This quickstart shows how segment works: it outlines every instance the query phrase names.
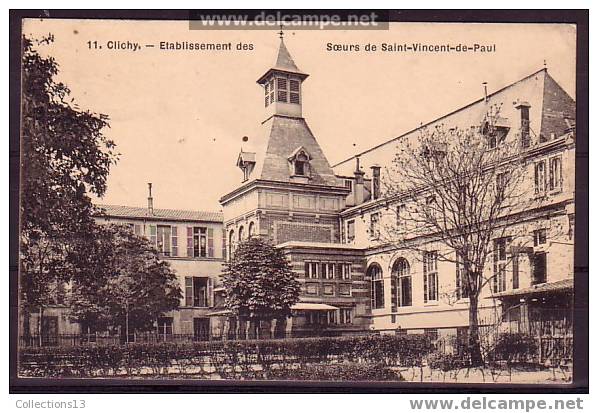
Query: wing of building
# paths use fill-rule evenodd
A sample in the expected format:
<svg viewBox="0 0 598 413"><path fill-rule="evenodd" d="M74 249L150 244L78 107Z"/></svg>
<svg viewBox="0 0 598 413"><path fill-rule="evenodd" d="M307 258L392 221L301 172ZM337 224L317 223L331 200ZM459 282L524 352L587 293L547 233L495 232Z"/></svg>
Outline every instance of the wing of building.
<svg viewBox="0 0 598 413"><path fill-rule="evenodd" d="M235 244L250 236L266 237L285 250L302 284L301 306L295 308L291 329L295 335L319 333L342 334L370 330L386 332L426 332L433 335L464 334L468 325L468 299L454 296L459 284L455 262L425 262L421 252L447 251L443 244L414 236L409 247L387 243L377 235L387 219L395 220L403 201L396 197L386 198L381 195L381 183L401 144L415 140L422 130L442 125L447 128L482 127L490 108L501 108L496 124L502 133L501 140L518 142L532 178L520 184L529 186L531 206L509 222L515 228L525 224L530 247L514 252L514 247L496 239L494 245L507 251L508 258L495 254L501 262L490 262L487 276L501 279L496 283L490 282L481 294L480 320L488 329L509 328L526 329L551 317L562 321L563 331L571 333L570 311L573 271L575 130L575 102L543 68L442 117L334 165L330 165L306 119L302 117L303 82L309 81L307 73L300 70L281 39L277 60L258 80L264 91L264 115L261 127L239 154L237 164L241 177L238 187L222 197L227 255L234 254ZM500 275L494 275L494 268L501 268Z"/></svg>

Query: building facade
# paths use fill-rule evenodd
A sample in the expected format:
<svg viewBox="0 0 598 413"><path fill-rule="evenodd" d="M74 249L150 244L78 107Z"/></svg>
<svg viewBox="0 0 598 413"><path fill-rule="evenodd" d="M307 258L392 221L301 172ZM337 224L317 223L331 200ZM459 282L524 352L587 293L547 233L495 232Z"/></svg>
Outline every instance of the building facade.
<svg viewBox="0 0 598 413"><path fill-rule="evenodd" d="M220 198L223 213L154 209L150 191L147 208L101 205L104 212L98 222L129 225L136 234L147 237L174 269L184 294L179 309L156 320L156 332L165 336L181 334L199 339L237 336L229 330L231 316L223 306L222 265L233 254L238 243L255 236L264 237L286 253L301 284L300 302L293 306L286 332L291 336L356 334L371 331L394 334L426 332L434 336L466 334L468 323L468 299L461 294L458 264L437 259L452 253L444 244L415 232L402 243L389 243L379 234L387 224L407 219L401 215L409 194L385 197L380 187L400 145L413 141L424 128L482 126L489 107L501 107L500 126L502 133L500 141L489 142L489 150L502 141L516 142L525 161L528 179L521 183L528 193L525 206L508 217L507 235L492 240L494 251L485 271L490 281L480 295L479 314L481 324L498 330L525 331L541 335L571 335L575 209L575 102L544 69L537 72L427 124L331 166L302 113L303 85L309 75L298 68L282 39L275 62L257 81L263 90L264 115L255 132L246 137L236 163L241 175L238 186ZM80 327L69 322L67 308L49 308L41 328L51 335L80 333Z"/></svg>
<svg viewBox="0 0 598 413"><path fill-rule="evenodd" d="M309 76L299 69L281 39L276 62L256 81L263 88L265 113L258 132L248 138L236 161L243 177L238 187L221 198L228 254L234 254L235 244L250 236L263 236L285 250L302 284L301 300L293 312L292 331L339 334L373 330L386 333L425 332L435 335L464 334L468 325L468 299L459 296L459 278L456 263L437 259L452 254L443 243L429 241L430 237L412 235L403 245L387 242L378 234L391 220L397 220L405 201L401 196L385 197L381 193L381 181L401 145L414 140L423 129L442 124L449 128L481 127L491 107L500 107L501 141L489 142L489 150L504 141L517 142L525 160L528 179L521 183L529 193L525 209L514 212L506 232L518 233L517 246L510 236L493 240L494 253L486 268L487 278L494 278L480 294L479 315L481 323L494 328L527 329L533 320L557 314L563 325L570 328L573 279L573 232L574 228L575 102L543 69L423 126L331 167L302 114L302 84Z"/></svg>

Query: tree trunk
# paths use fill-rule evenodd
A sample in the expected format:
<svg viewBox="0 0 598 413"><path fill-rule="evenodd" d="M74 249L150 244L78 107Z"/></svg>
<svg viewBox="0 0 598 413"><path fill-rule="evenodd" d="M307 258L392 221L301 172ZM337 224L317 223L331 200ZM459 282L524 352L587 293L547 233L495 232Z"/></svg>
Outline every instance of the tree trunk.
<svg viewBox="0 0 598 413"><path fill-rule="evenodd" d="M472 366L479 366L483 364L479 332L478 317L478 294L471 294L469 304L469 331L468 338L469 352Z"/></svg>
<svg viewBox="0 0 598 413"><path fill-rule="evenodd" d="M23 315L22 334L23 342L24 346L29 346L33 343L29 342L31 341L30 321L31 317L29 309L24 307L23 305L22 311Z"/></svg>
<svg viewBox="0 0 598 413"><path fill-rule="evenodd" d="M286 332L287 318L284 316L281 317L277 318L276 321L274 333L274 337L277 338L285 338Z"/></svg>

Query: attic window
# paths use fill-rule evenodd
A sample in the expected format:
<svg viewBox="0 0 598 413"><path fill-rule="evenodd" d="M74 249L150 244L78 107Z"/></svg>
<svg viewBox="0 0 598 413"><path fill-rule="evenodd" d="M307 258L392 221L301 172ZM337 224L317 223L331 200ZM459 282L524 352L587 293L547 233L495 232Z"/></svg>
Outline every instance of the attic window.
<svg viewBox="0 0 598 413"><path fill-rule="evenodd" d="M297 156L294 163L295 173L295 175L299 175L303 176L307 175L308 167L309 169L309 162L308 157L303 153L301 153L297 155Z"/></svg>

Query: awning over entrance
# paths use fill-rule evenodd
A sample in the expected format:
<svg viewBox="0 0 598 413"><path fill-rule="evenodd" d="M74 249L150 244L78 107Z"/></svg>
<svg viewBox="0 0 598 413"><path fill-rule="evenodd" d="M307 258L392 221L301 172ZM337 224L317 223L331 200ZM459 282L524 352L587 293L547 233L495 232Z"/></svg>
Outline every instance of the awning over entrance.
<svg viewBox="0 0 598 413"><path fill-rule="evenodd" d="M309 303L299 302L292 306L291 305L291 310L303 310L303 311L307 310L326 311L336 310L339 308L334 306L322 303Z"/></svg>
<svg viewBox="0 0 598 413"><path fill-rule="evenodd" d="M530 287L515 290L511 290L493 294L491 298L503 298L521 296L526 296L564 292L573 291L573 279L567 279L554 282L538 284Z"/></svg>

